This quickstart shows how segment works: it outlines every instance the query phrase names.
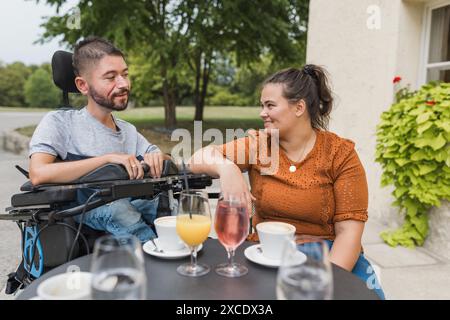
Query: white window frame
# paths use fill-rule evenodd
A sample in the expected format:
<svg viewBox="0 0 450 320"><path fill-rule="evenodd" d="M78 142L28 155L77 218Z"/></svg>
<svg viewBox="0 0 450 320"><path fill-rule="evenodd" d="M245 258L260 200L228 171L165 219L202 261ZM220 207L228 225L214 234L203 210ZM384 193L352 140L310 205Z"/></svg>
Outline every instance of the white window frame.
<svg viewBox="0 0 450 320"><path fill-rule="evenodd" d="M429 63L429 49L431 37L430 38L431 26L432 10L449 5L450 5L450 0L436 0L434 1L430 1L425 5L423 17L422 41L421 50L421 59L418 78L418 87L420 87L427 82L427 72L429 68L436 67L450 67L450 61L441 62L435 63Z"/></svg>

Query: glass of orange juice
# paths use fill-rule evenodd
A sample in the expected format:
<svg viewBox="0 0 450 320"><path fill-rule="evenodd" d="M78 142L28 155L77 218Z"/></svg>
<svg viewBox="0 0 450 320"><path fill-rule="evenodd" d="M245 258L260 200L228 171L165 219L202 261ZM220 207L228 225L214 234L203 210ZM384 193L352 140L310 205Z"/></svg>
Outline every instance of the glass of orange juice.
<svg viewBox="0 0 450 320"><path fill-rule="evenodd" d="M205 191L197 190L185 190L180 193L176 227L177 233L182 240L189 248L191 252L191 262L178 266L177 271L180 275L195 277L205 275L211 270L207 265L197 263L197 247L206 240L210 232L211 226L211 216L207 193Z"/></svg>

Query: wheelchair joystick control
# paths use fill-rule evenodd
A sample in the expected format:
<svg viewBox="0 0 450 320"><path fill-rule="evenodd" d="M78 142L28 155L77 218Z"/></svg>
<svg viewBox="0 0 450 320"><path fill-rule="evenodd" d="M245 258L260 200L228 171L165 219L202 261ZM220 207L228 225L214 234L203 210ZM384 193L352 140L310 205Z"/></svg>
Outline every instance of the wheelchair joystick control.
<svg viewBox="0 0 450 320"><path fill-rule="evenodd" d="M142 168L144 172L144 173L148 173L150 170L150 169L149 165L144 162L141 162Z"/></svg>

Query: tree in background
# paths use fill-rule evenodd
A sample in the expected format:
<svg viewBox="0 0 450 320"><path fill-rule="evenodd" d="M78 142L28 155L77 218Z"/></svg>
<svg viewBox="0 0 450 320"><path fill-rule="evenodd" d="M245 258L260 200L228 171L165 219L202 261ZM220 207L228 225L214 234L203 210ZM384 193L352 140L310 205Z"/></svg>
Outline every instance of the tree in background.
<svg viewBox="0 0 450 320"><path fill-rule="evenodd" d="M32 75L27 79L24 85L24 94L27 105L33 107L39 107L54 108L60 105L61 99L61 93L53 83L51 75L48 71L45 66L34 71Z"/></svg>
<svg viewBox="0 0 450 320"><path fill-rule="evenodd" d="M24 63L18 62L17 62L6 65L7 66L0 64L0 106L15 107L22 107L26 105L25 97L23 93L23 90L26 79L31 75L33 67L28 67L23 64Z"/></svg>
<svg viewBox="0 0 450 320"><path fill-rule="evenodd" d="M197 9L200 22L191 28L189 51L188 63L195 75L194 103L196 107L195 120L202 120L209 82L214 72L220 65L222 60L234 62L236 67L247 67L259 62L261 58L270 53L274 58L272 64L301 63L304 59L307 21L309 1L301 0L288 0L268 1L256 0L234 1L198 1L194 0L186 5ZM233 103L244 104L246 99L239 99L238 95L221 91L222 95ZM267 70L263 70L263 77L267 75Z"/></svg>
<svg viewBox="0 0 450 320"><path fill-rule="evenodd" d="M259 105L260 85L267 76L282 68L289 66L298 66L303 64L304 59L290 63L287 61L279 61L274 59L273 55L267 53L261 56L259 60L244 64L238 67L234 61L227 62L229 65L221 67L219 72L213 76L215 86L211 89L215 93L209 97L207 101L208 105L230 106L228 105L249 106ZM222 76L228 73L229 77ZM222 68L226 68L227 72Z"/></svg>
<svg viewBox="0 0 450 320"><path fill-rule="evenodd" d="M145 65L146 69L136 72L137 78L148 83L148 91L159 91L165 106L165 124L169 129L176 126L176 113L175 106L183 99L184 93L190 93L196 108L195 119L202 119L209 82L220 57L235 53L237 66L254 62L267 52L272 53L275 61L300 61L304 55L308 7L309 0L207 0L203 1L191 0L147 0L137 1L117 0L113 1L101 0L94 1L80 0L77 5L80 10L81 28L69 28L67 22L71 17L71 12L51 17L43 24L46 30L41 41L45 41L62 35L64 42L73 47L78 40L89 35L95 35L107 38L126 51L128 55L142 61L148 59L149 63ZM44 0L48 4L55 5L58 11L67 0ZM144 93L145 84L139 83L140 94Z"/></svg>

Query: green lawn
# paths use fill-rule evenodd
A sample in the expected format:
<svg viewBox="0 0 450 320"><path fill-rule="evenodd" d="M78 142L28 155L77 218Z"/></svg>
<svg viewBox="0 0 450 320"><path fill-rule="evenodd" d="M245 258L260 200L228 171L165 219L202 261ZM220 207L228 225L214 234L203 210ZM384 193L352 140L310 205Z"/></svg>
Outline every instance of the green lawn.
<svg viewBox="0 0 450 320"><path fill-rule="evenodd" d="M17 128L16 131L23 135L28 136L26 137L31 137L36 127L36 125L30 125L32 126L20 127L22 128Z"/></svg>
<svg viewBox="0 0 450 320"><path fill-rule="evenodd" d="M262 122L259 116L259 107L206 107L204 115L204 120L202 124L202 133L208 129L215 128L220 130L225 138L226 129L237 129L262 128ZM171 141L170 135L163 133L158 130L164 128L164 110L161 106L157 108L141 108L129 110L114 114L119 118L134 124L138 129L150 142L159 146L163 152L169 152L180 141ZM189 130L194 138L194 124L193 120L195 108L191 107L177 107L177 127ZM205 142L201 145L209 144L211 142Z"/></svg>
<svg viewBox="0 0 450 320"><path fill-rule="evenodd" d="M0 106L0 112L47 112L52 110L54 109L40 108L34 108L16 107L10 107Z"/></svg>
<svg viewBox="0 0 450 320"><path fill-rule="evenodd" d="M204 121L215 120L224 120L251 121L259 119L259 107L206 107L204 113ZM153 107L149 108L138 108L114 113L116 117L126 120L135 124L160 123L164 123L164 111L163 107ZM176 111L177 113L177 120L182 121L192 121L195 111L194 107L178 107Z"/></svg>
<svg viewBox="0 0 450 320"><path fill-rule="evenodd" d="M216 128L220 130L225 138L226 129L241 129L246 130L250 128L258 129L263 127L262 121L259 117L260 107L206 107L202 127L203 132L208 129L212 128ZM171 141L169 134L161 132L164 127L164 111L163 107L150 107L148 108L138 108L114 113L116 117L134 124L138 129L150 142L159 146L165 152L169 152L179 141ZM194 107L177 107L177 127L189 130L193 136L194 122L193 124L194 111ZM19 132L27 136L31 136L36 126L29 126L18 129ZM20 111L25 110L29 110L23 107ZM209 144L208 141L203 144Z"/></svg>

